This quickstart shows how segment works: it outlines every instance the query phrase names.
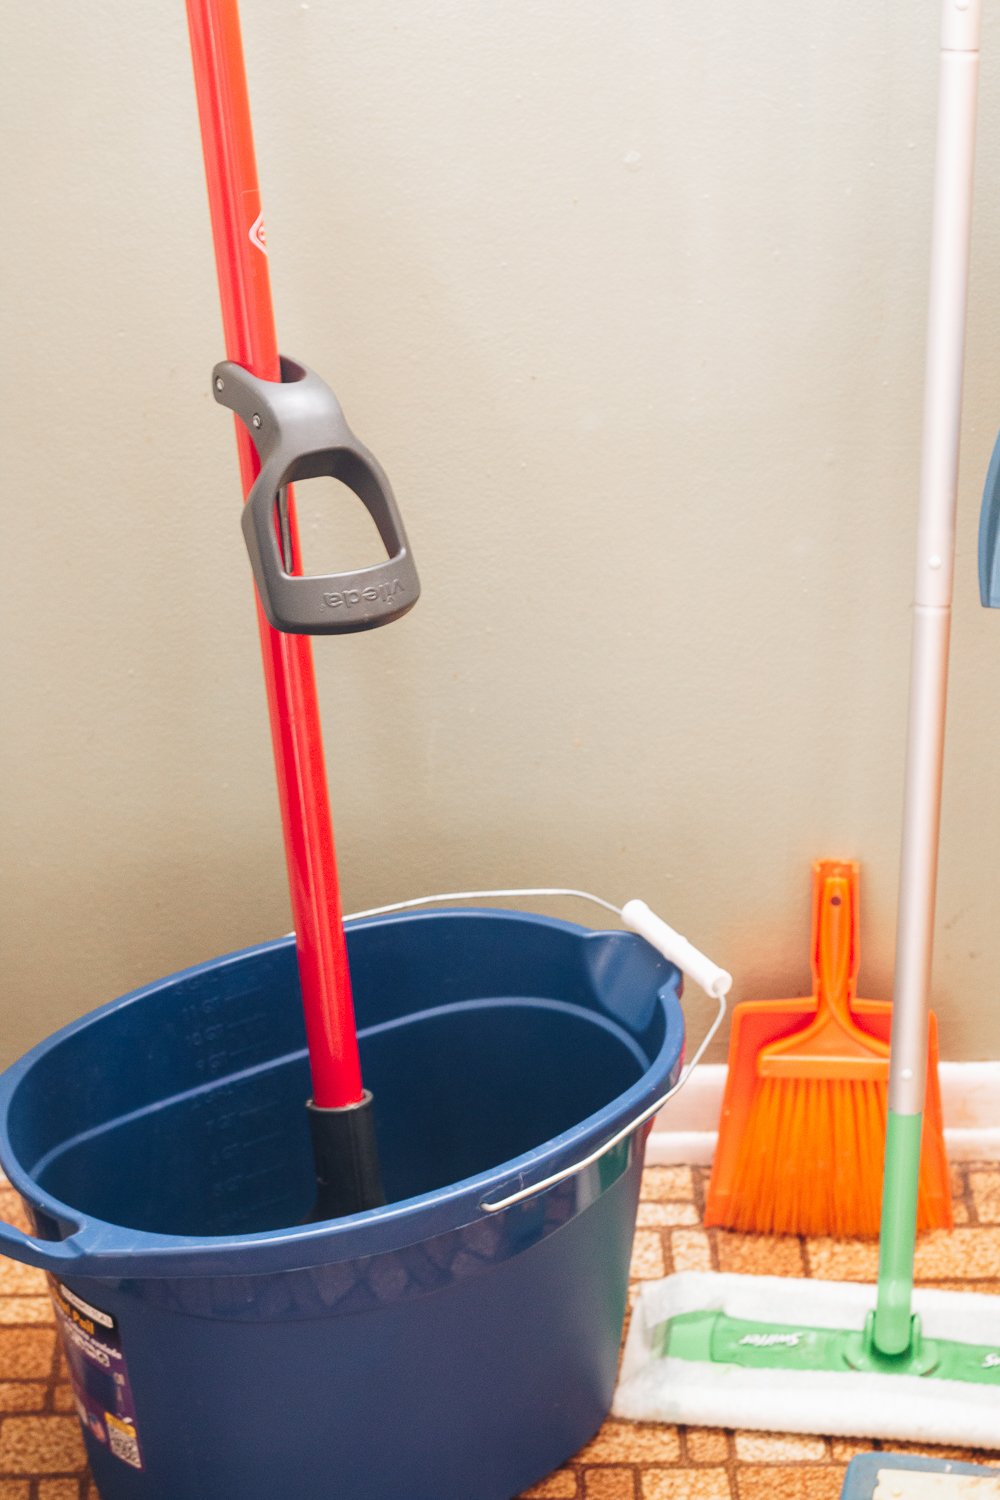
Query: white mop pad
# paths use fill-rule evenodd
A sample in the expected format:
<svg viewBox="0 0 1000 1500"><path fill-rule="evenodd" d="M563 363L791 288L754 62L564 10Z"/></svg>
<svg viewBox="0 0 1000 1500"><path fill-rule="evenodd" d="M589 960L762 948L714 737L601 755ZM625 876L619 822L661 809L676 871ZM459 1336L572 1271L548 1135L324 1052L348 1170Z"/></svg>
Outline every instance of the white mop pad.
<svg viewBox="0 0 1000 1500"><path fill-rule="evenodd" d="M716 1309L741 1320L819 1328L861 1329L876 1300L874 1287L864 1284L691 1272L644 1285L633 1314L612 1414L636 1420L865 1438L898 1439L1000 1450L1000 1383L989 1385L908 1375L748 1368L658 1356L653 1350L656 1326L679 1313ZM917 1289L912 1306L921 1317L926 1337L995 1346L1000 1365L1000 1296Z"/></svg>

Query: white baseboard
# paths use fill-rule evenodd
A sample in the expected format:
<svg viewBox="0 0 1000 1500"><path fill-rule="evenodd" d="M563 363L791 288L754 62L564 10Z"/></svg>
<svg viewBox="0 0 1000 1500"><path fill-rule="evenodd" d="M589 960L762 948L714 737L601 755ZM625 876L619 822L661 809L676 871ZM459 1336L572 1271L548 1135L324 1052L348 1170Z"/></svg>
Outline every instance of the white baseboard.
<svg viewBox="0 0 1000 1500"><path fill-rule="evenodd" d="M952 1161L1000 1161L1000 1062L943 1063L939 1068L947 1152ZM726 1074L725 1065L700 1065L683 1089L657 1116L647 1147L647 1165L708 1165L713 1157Z"/></svg>

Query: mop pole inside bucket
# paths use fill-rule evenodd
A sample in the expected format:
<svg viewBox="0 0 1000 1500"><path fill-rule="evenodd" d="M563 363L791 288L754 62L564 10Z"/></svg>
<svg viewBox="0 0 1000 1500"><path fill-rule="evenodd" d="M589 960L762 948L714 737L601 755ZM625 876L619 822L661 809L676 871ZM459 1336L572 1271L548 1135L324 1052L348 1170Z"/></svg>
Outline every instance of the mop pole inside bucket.
<svg viewBox="0 0 1000 1500"><path fill-rule="evenodd" d="M384 1203L378 1167L370 1096L362 1085L311 646L308 636L280 633L269 626L258 600L257 608L313 1090L308 1110L317 1163L317 1201L311 1218L322 1220ZM273 382L281 379L238 11L236 0L186 0L227 357L253 375ZM244 497L259 473L258 453L247 429L237 421L236 436ZM290 572L301 572L299 539L293 497L288 488L285 539Z"/></svg>

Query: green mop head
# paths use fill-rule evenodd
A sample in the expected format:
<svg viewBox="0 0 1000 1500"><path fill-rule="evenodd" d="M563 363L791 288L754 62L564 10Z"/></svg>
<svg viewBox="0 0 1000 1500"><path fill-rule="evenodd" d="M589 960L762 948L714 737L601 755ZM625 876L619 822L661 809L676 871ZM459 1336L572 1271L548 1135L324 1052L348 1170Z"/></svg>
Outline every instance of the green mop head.
<svg viewBox="0 0 1000 1500"><path fill-rule="evenodd" d="M613 1407L614 1415L638 1420L941 1443L1000 1450L1000 1296L918 1289L913 1295L914 1335L909 1350L896 1357L880 1355L872 1340L873 1289L862 1284L704 1273L683 1273L644 1286L633 1315Z"/></svg>

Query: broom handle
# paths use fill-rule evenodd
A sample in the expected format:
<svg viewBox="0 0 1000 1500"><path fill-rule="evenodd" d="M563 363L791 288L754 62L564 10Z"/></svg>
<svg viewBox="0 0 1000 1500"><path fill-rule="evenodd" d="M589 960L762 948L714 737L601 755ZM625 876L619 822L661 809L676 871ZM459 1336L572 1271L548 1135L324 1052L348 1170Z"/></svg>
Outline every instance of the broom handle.
<svg viewBox="0 0 1000 1500"><path fill-rule="evenodd" d="M310 637L276 632L267 622L257 600L257 612L315 1104L325 1109L357 1104L363 1095ZM270 380L281 379L244 64L237 0L186 0L227 356L252 374ZM257 452L246 428L237 420L236 435L244 496L260 472ZM293 555L298 560L299 544L290 488L287 507Z"/></svg>
<svg viewBox="0 0 1000 1500"><path fill-rule="evenodd" d="M874 1340L884 1354L902 1353L909 1347L920 1145L927 1076L929 995L931 979L954 557L954 546L971 222L981 0L944 0L942 29L933 227L906 770L902 838L878 1304Z"/></svg>
<svg viewBox="0 0 1000 1500"><path fill-rule="evenodd" d="M853 1005L859 966L858 919L858 867L839 861L816 861L813 866L812 963L813 990L819 998L817 1021L825 1012L832 1012L839 1024L850 1031L854 1028Z"/></svg>

